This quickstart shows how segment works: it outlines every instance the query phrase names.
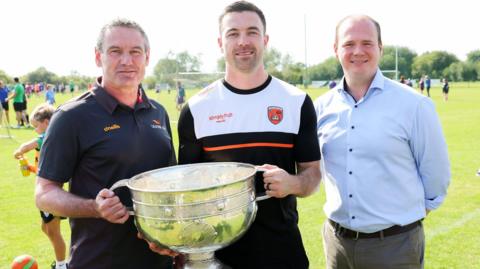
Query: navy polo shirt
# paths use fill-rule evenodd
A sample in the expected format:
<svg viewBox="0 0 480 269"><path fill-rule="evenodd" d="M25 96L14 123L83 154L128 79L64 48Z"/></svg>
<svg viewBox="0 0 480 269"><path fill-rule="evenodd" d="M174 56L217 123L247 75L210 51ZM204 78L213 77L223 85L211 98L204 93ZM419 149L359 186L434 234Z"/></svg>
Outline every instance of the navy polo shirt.
<svg viewBox="0 0 480 269"><path fill-rule="evenodd" d="M129 178L146 171L176 164L168 115L160 104L148 98L143 90L139 88L139 97L134 109L121 104L98 85L94 89L66 103L57 109L50 122L41 151L38 176L61 183L69 182L69 192L87 199L94 199L101 188L110 188L117 180ZM91 218L71 218L70 222L72 231L69 268L170 268L161 264L170 264L172 260L152 252L145 241L137 238L137 232L132 217L125 224L113 224L103 219ZM131 204L130 193L124 187L118 193L124 203Z"/></svg>

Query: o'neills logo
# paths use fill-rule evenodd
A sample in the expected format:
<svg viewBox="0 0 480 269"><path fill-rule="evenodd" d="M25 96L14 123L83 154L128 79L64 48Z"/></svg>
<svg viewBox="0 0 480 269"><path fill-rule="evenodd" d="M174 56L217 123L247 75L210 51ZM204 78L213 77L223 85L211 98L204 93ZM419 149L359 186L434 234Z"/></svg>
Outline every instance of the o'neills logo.
<svg viewBox="0 0 480 269"><path fill-rule="evenodd" d="M283 117L283 108L274 106L270 106L269 108L268 106L268 115L269 121L275 125L276 125L282 121Z"/></svg>
<svg viewBox="0 0 480 269"><path fill-rule="evenodd" d="M112 131L113 130L118 129L121 127L117 124L113 124L113 125L105 127L104 130L106 132Z"/></svg>
<svg viewBox="0 0 480 269"><path fill-rule="evenodd" d="M159 129L163 128L161 125L161 124L160 120L152 120L151 128L155 128Z"/></svg>
<svg viewBox="0 0 480 269"><path fill-rule="evenodd" d="M231 118L233 115L234 114L230 112L228 113L224 113L222 114L209 116L209 120L212 121L214 121L218 123L225 122L227 118Z"/></svg>

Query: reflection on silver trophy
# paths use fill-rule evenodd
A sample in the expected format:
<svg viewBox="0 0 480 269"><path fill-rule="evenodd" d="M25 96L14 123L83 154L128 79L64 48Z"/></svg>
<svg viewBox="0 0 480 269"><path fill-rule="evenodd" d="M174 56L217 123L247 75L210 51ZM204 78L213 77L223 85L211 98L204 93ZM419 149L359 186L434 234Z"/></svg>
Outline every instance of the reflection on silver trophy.
<svg viewBox="0 0 480 269"><path fill-rule="evenodd" d="M262 180L256 168L251 164L219 162L220 163L204 163L174 166L150 171L137 175L130 179L122 179L112 186L112 190L122 186L129 187L133 202L133 210L129 213L135 216L135 223L138 229L146 239L163 247L185 254L187 259L183 268L228 268L214 258L214 251L227 246L242 236L248 229L254 220L257 209L256 202L268 198L265 194L255 194L255 178Z"/></svg>

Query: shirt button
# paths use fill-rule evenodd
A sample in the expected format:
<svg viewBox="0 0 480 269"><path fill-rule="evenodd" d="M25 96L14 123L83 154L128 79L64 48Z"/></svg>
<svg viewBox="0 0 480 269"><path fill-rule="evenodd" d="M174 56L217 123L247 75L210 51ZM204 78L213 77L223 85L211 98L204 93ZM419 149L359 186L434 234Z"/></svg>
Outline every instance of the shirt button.
<svg viewBox="0 0 480 269"><path fill-rule="evenodd" d="M349 194L349 197L352 198L354 196L351 194Z"/></svg>
<svg viewBox="0 0 480 269"><path fill-rule="evenodd" d="M359 107L357 106L359 105L354 105L355 108Z"/></svg>
<svg viewBox="0 0 480 269"><path fill-rule="evenodd" d="M353 172L351 171L349 171L350 176Z"/></svg>
<svg viewBox="0 0 480 269"><path fill-rule="evenodd" d="M351 128L352 129L356 128L352 125Z"/></svg>
<svg viewBox="0 0 480 269"><path fill-rule="evenodd" d="M352 152L354 150L351 148L350 147L349 152Z"/></svg>
<svg viewBox="0 0 480 269"><path fill-rule="evenodd" d="M352 216L352 219L355 219L355 216Z"/></svg>

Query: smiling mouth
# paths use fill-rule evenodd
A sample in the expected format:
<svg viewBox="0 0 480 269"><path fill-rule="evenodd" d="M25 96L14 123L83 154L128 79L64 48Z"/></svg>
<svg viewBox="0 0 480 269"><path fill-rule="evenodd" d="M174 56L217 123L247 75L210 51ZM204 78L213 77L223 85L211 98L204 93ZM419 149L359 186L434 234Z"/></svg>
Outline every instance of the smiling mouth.
<svg viewBox="0 0 480 269"><path fill-rule="evenodd" d="M249 56L254 54L254 52L250 50L248 51L238 51L234 54L237 56Z"/></svg>
<svg viewBox="0 0 480 269"><path fill-rule="evenodd" d="M119 71L116 73L123 74L132 74L136 73L136 71L122 70L123 71Z"/></svg>
<svg viewBox="0 0 480 269"><path fill-rule="evenodd" d="M366 63L369 61L367 60L350 60L350 63L354 64L357 63Z"/></svg>

